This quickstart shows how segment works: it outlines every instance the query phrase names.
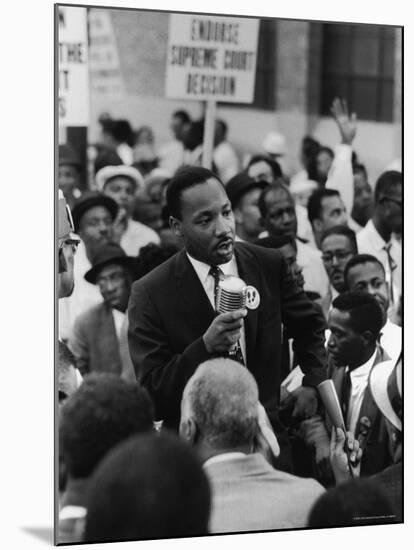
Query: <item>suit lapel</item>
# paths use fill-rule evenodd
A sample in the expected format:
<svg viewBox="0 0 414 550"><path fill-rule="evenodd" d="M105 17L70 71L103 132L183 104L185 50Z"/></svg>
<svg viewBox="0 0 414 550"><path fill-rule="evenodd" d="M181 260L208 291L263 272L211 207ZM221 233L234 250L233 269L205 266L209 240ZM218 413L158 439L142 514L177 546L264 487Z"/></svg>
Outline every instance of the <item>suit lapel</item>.
<svg viewBox="0 0 414 550"><path fill-rule="evenodd" d="M185 317L189 319L196 332L204 332L206 328L210 325L215 316L214 310L201 283L184 250L177 253L175 273L177 285L177 295L181 310Z"/></svg>
<svg viewBox="0 0 414 550"><path fill-rule="evenodd" d="M245 247L236 243L235 249L235 253L239 277L244 280L247 285L254 286L260 293L261 283L261 279L258 265L250 251ZM246 349L247 359L247 365L251 364L253 359L256 341L259 306L257 309L249 310L245 320Z"/></svg>

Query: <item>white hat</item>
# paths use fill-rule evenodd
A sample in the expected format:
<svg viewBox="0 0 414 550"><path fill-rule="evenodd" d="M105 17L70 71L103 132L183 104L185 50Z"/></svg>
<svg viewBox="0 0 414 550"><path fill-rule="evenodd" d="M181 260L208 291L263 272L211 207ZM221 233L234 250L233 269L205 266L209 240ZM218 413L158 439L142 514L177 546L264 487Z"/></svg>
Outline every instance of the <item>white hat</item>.
<svg viewBox="0 0 414 550"><path fill-rule="evenodd" d="M96 185L99 191L103 191L104 188L107 182L111 179L118 176L122 176L130 178L134 182L137 191L141 190L145 186L143 177L137 169L131 166L125 165L118 165L114 166L106 166L100 169L97 173L95 177Z"/></svg>
<svg viewBox="0 0 414 550"><path fill-rule="evenodd" d="M271 132L266 135L262 145L264 149L268 154L275 155L284 155L286 151L286 141L285 137L281 134L277 132Z"/></svg>
<svg viewBox="0 0 414 550"><path fill-rule="evenodd" d="M401 432L402 430L402 422L400 416L401 398L402 392L401 390L402 362L401 355L396 365L392 359L378 364L372 369L369 380L369 386L375 402L383 415Z"/></svg>

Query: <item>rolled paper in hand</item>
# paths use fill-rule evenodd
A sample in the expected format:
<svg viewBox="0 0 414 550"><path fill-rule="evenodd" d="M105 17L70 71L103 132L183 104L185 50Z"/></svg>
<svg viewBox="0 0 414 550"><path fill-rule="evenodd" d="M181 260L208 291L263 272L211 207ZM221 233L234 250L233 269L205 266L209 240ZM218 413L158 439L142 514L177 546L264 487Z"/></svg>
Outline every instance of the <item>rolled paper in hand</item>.
<svg viewBox="0 0 414 550"><path fill-rule="evenodd" d="M317 387L322 400L331 421L335 428L340 428L346 433L345 425L338 397L333 381L329 379L320 383Z"/></svg>
<svg viewBox="0 0 414 550"><path fill-rule="evenodd" d="M263 436L270 448L274 457L277 458L280 453L280 448L275 434L273 430L263 405L260 402L258 405L258 422L259 428Z"/></svg>

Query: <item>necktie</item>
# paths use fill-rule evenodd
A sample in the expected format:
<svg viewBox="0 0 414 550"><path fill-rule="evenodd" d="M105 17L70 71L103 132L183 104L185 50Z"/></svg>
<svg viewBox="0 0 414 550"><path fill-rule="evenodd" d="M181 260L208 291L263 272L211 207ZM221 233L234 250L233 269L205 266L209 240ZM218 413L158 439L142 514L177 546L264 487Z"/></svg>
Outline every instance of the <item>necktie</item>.
<svg viewBox="0 0 414 550"><path fill-rule="evenodd" d="M393 272L396 268L397 266L391 254L392 241L391 243L391 241L384 245L383 250L386 252L387 256L390 280L389 279L390 291L390 301L393 306L394 303L394 293L393 276Z"/></svg>
<svg viewBox="0 0 414 550"><path fill-rule="evenodd" d="M210 266L209 274L213 276L214 280L214 298L215 310L218 311L218 289L220 280L224 279L224 274L220 268L216 266ZM235 345L229 352L229 357L234 360L244 365L245 364L240 344L239 340Z"/></svg>

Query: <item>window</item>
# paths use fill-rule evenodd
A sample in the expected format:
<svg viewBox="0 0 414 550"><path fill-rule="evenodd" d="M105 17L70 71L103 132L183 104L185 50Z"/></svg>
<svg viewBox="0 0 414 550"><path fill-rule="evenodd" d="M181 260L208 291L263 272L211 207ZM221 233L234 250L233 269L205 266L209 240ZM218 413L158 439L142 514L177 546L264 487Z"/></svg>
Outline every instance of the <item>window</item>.
<svg viewBox="0 0 414 550"><path fill-rule="evenodd" d="M357 112L360 119L388 122L393 121L394 71L395 29L391 27L371 25L324 24L323 29L322 84L322 101L321 110L323 115L329 115L331 102L336 95L347 99L351 110Z"/></svg>

